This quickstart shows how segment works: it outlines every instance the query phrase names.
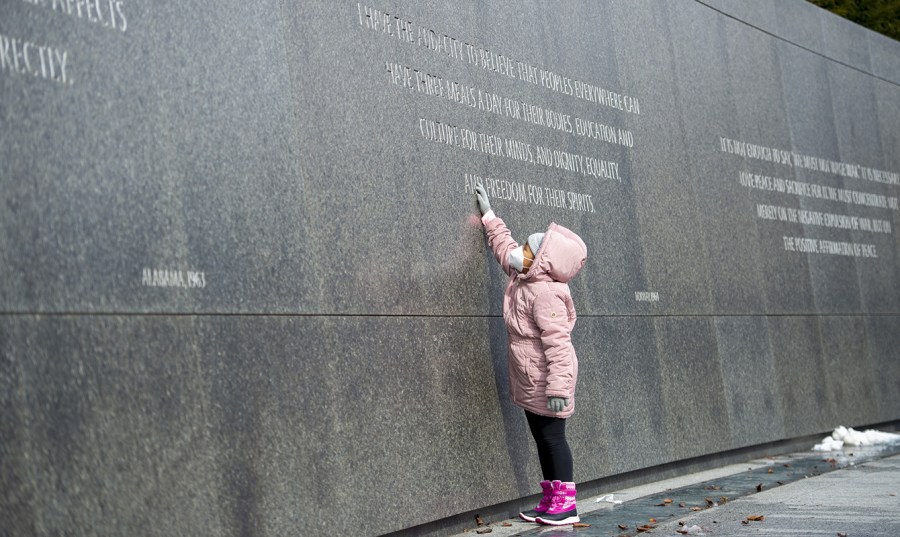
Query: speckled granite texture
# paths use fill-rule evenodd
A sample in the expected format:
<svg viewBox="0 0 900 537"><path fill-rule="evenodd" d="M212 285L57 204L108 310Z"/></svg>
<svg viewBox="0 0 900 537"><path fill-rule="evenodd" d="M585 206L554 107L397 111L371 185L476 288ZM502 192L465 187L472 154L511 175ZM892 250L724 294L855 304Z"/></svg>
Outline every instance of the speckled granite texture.
<svg viewBox="0 0 900 537"><path fill-rule="evenodd" d="M536 494L541 472L522 411L508 403L502 299L506 279L488 252L471 191L473 181L486 184L495 209L520 238L556 222L576 231L588 245L589 262L571 286L579 317L573 337L580 361L578 409L568 426L579 483L767 442L900 419L900 209L900 45L800 1L659 0L594 2L225 1L168 6L119 0L79 3L30 0L0 4L0 521L14 535L380 535Z"/></svg>

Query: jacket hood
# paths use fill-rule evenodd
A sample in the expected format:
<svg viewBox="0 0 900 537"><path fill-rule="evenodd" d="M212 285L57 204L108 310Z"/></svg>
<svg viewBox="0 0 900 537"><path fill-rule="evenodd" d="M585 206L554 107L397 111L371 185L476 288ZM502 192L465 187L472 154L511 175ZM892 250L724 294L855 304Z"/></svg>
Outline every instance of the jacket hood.
<svg viewBox="0 0 900 537"><path fill-rule="evenodd" d="M524 279L539 281L551 280L566 283L576 276L586 262L587 256L586 245L580 237L569 229L552 222L546 232L534 262L528 272L518 276Z"/></svg>

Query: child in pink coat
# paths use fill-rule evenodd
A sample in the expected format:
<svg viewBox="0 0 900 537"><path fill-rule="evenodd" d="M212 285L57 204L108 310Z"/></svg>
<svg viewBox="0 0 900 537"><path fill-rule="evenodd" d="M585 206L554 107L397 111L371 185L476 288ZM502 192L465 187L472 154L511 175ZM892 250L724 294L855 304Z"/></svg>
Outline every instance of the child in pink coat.
<svg viewBox="0 0 900 537"><path fill-rule="evenodd" d="M552 222L544 233L531 234L523 245L516 243L502 220L491 209L486 191L479 185L475 191L491 250L510 279L504 295L503 313L509 341L508 358L510 395L513 402L524 409L537 449L544 479L541 483L543 497L537 508L520 513L520 517L528 521L554 525L572 524L579 521L575 500L576 490L573 480L573 459L565 435L566 418L573 414L578 362L570 337L576 320L576 315L568 283L586 263L586 245L574 232Z"/></svg>

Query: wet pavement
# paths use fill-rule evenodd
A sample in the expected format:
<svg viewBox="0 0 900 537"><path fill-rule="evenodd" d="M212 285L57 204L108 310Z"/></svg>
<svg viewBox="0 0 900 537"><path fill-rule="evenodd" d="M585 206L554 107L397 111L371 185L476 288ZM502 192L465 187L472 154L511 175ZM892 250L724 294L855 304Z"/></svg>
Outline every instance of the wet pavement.
<svg viewBox="0 0 900 537"><path fill-rule="evenodd" d="M718 472L706 472L613 493L613 498L623 503L613 506L602 497L579 499L582 526L541 527L517 519L494 522L479 529L493 537L522 536L609 537L647 535L705 535L728 536L760 535L899 536L900 530L900 443L888 446L846 448L830 452L804 452L768 459L759 459L743 465L733 465ZM461 535L478 535L474 528Z"/></svg>

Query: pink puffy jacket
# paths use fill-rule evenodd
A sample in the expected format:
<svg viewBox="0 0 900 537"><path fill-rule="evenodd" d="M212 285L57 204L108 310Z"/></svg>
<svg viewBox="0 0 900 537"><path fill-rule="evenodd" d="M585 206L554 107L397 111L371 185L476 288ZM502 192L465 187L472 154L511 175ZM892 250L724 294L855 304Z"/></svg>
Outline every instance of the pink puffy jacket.
<svg viewBox="0 0 900 537"><path fill-rule="evenodd" d="M508 253L518 245L501 219L490 213L484 219L489 244L496 258L510 278L504 297L503 313L509 339L508 358L510 396L515 404L539 415L567 418L574 413L574 398L578 369L578 362L570 336L576 320L576 314L567 282L577 274L586 262L587 250L581 238L569 229L552 222L547 230L532 266L527 273L521 274L508 265ZM561 412L555 413L547 408L547 398L552 397L569 398L569 405Z"/></svg>

